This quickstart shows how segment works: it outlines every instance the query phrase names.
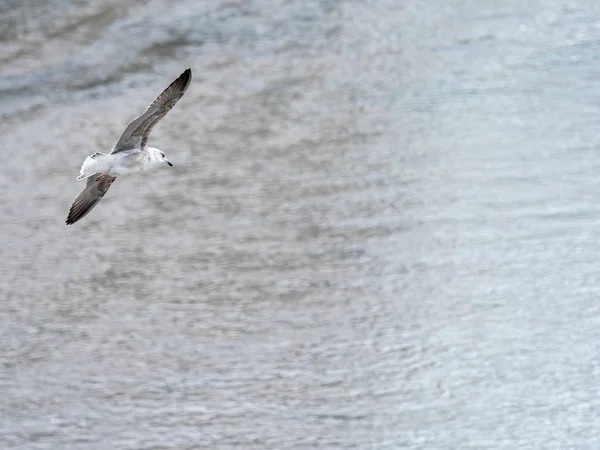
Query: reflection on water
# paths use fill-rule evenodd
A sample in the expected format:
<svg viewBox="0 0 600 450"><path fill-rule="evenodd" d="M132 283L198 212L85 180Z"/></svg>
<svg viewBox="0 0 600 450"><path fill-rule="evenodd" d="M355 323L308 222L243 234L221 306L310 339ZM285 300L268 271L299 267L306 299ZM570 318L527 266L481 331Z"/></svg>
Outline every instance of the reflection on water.
<svg viewBox="0 0 600 450"><path fill-rule="evenodd" d="M1 172L0 319L0 444L10 449L147 448L597 448L596 388L598 287L596 223L599 215L596 147L600 98L597 88L598 9L555 2L447 2L221 1L30 1L0 3L0 114L5 170ZM189 65L196 75L187 94L154 130L150 144L165 150L176 168L116 182L99 207L74 227L63 225L70 203L81 187L75 179L84 156L111 148L127 123L175 76Z"/></svg>

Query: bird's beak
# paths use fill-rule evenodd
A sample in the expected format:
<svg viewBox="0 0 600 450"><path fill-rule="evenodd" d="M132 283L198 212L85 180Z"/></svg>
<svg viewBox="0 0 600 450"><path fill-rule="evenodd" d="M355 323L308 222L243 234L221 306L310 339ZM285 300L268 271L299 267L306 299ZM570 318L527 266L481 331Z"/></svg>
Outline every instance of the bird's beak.
<svg viewBox="0 0 600 450"><path fill-rule="evenodd" d="M173 167L173 165L170 161L166 160L164 161L171 167Z"/></svg>

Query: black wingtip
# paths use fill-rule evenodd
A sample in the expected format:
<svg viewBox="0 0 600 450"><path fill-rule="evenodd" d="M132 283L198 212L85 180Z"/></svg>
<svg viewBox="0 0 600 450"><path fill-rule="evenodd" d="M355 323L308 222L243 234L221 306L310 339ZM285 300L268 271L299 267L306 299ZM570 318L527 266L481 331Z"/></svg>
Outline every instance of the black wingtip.
<svg viewBox="0 0 600 450"><path fill-rule="evenodd" d="M91 209L93 209L93 207L87 211L83 210L83 211L80 209L76 211L71 210L65 222L67 224L65 225L70 225L74 224L80 220L86 215L88 214Z"/></svg>
<svg viewBox="0 0 600 450"><path fill-rule="evenodd" d="M65 221L66 226L67 225L71 225L77 222L81 217L76 217L73 213L73 209L72 207L67 218Z"/></svg>
<svg viewBox="0 0 600 450"><path fill-rule="evenodd" d="M182 74L181 79L182 77L185 81L185 84L188 85L191 81L192 77L192 73L191 68L187 68Z"/></svg>
<svg viewBox="0 0 600 450"><path fill-rule="evenodd" d="M75 204L74 202L69 211L68 215L65 221L66 225L71 225L75 223L82 217L81 212L80 210L76 212Z"/></svg>
<svg viewBox="0 0 600 450"><path fill-rule="evenodd" d="M191 82L192 75L190 67L189 69L184 70L178 78L171 83L171 84L165 91L169 90L174 88L182 92L186 91Z"/></svg>

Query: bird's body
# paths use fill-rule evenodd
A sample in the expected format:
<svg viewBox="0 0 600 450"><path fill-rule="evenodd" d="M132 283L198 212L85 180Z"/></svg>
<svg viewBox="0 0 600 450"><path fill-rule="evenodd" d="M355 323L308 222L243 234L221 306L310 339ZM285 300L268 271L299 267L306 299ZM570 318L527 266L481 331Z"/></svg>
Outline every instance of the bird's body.
<svg viewBox="0 0 600 450"><path fill-rule="evenodd" d="M97 173L106 173L113 176L134 175L161 165L165 163L164 157L161 156L162 152L158 148L149 147L144 151L137 149L127 150L113 154L96 153L86 158L81 167L80 174L76 179L81 180L87 178Z"/></svg>
<svg viewBox="0 0 600 450"><path fill-rule="evenodd" d="M187 69L162 92L148 107L144 113L132 121L127 127L109 154L97 152L87 157L82 164L78 180L86 179L86 186L73 202L66 223L73 224L90 212L99 202L113 183L117 176L132 175L157 167L166 165L173 166L166 158L164 152L156 148L147 146L148 137L154 125L168 113L185 92L191 81L191 70Z"/></svg>

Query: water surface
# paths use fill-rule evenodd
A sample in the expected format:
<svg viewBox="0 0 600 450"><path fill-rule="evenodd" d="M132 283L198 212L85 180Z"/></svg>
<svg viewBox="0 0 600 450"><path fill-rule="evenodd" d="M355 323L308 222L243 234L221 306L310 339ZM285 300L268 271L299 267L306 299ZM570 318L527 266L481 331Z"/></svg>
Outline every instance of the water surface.
<svg viewBox="0 0 600 450"><path fill-rule="evenodd" d="M597 448L600 411L598 392L600 322L597 223L600 218L597 146L600 114L600 10L589 2L531 1L381 2L295 1L29 1L0 3L0 108L4 171L0 171L0 447L8 449L285 449L454 449ZM64 226L69 205L82 186L75 180L82 160L93 151L109 151L128 122L188 66L195 75L187 94L154 130L150 144L164 150L176 167L129 179L118 179L100 205L75 226Z"/></svg>

